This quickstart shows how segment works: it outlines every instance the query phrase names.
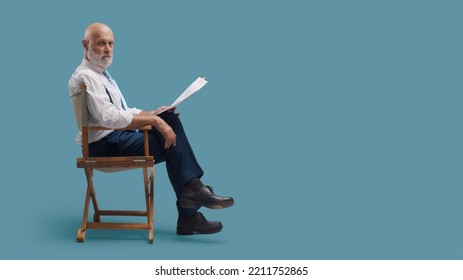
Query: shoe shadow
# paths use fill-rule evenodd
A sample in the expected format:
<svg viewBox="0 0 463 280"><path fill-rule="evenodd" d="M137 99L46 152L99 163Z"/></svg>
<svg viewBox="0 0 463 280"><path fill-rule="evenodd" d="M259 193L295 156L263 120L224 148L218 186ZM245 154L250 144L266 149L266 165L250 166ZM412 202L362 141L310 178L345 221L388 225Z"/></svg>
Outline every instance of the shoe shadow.
<svg viewBox="0 0 463 280"><path fill-rule="evenodd" d="M161 224L154 229L154 240L160 242L164 241L169 242L175 242L197 244L205 245L209 244L214 245L222 244L226 244L227 242L219 238L220 233L210 234L198 234L196 233L192 235L178 235L175 229L170 226L165 226Z"/></svg>

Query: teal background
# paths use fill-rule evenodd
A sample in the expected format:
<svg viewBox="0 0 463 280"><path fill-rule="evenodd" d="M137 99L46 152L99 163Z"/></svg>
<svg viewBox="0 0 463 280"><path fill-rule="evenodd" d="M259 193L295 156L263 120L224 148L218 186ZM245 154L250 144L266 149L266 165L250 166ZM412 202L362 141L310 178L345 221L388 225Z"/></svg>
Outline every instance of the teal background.
<svg viewBox="0 0 463 280"><path fill-rule="evenodd" d="M2 222L0 259L463 259L462 144L462 1L456 1L154 1L1 1L0 8L2 110L0 207ZM178 108L194 149L206 173L203 181L215 187L217 194L234 195L236 206L222 210L202 210L209 219L220 219L224 224L224 231L215 235L175 236L176 214L174 198L163 164L156 166L155 244L147 245L145 232L106 232L90 231L84 244L75 243L76 230L80 226L85 190L85 178L82 170L75 168L75 158L81 153L74 141L76 130L67 89L68 79L81 60L83 53L80 43L85 27L95 21L105 22L113 28L116 40L114 62L110 69L131 106L147 109L169 104L198 76L205 76L210 83ZM108 176L98 174L95 178L102 208L126 208L143 206L140 171Z"/></svg>

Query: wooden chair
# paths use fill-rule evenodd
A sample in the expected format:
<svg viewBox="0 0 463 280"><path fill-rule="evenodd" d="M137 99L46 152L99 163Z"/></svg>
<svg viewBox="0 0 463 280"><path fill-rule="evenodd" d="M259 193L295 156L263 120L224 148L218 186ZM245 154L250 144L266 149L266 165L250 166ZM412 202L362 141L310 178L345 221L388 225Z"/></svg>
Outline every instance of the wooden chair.
<svg viewBox="0 0 463 280"><path fill-rule="evenodd" d="M82 223L81 227L77 231L77 242L84 242L86 235L87 229L105 229L128 230L149 230L149 243L153 243L154 233L154 226L153 222L154 210L154 157L149 155L148 132L152 127L148 125L141 127L127 127L123 130L129 130L138 129L144 131L144 156L104 157L89 157L88 131L93 130L115 130L110 128L90 126L88 124L87 93L85 84L82 84L80 93L71 97L74 112L78 126L82 132L82 146L83 156L77 159L77 168L84 168L87 182L87 188ZM146 210L139 211L121 210L101 210L98 205L93 182L93 176L94 170L106 172L112 172L125 170L134 168L142 168L143 172L144 190L146 206ZM113 222L101 222L101 216L140 216L148 218L145 223L122 222L117 223ZM90 200L94 209L93 222L88 222L89 208Z"/></svg>

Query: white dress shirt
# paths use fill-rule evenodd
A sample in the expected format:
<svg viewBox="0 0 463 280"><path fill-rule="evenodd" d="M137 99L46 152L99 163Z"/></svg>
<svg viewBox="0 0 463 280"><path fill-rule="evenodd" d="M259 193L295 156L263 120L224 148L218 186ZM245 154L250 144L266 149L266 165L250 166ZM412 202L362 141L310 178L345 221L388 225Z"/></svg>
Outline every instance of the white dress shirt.
<svg viewBox="0 0 463 280"><path fill-rule="evenodd" d="M80 93L80 84L86 83L88 96L87 101L89 113L88 120L90 126L101 126L111 128L123 128L127 126L131 123L134 114L139 115L141 110L134 108L129 108L123 109L121 100L122 94L118 88L112 85L106 77L102 74L104 70L101 66L96 65L83 58L81 65L79 65L70 79L68 84L70 96ZM99 141L114 130L105 130L103 131L89 131L89 143ZM76 138L77 144L82 144L81 129ZM106 88L111 96L112 104L106 90Z"/></svg>

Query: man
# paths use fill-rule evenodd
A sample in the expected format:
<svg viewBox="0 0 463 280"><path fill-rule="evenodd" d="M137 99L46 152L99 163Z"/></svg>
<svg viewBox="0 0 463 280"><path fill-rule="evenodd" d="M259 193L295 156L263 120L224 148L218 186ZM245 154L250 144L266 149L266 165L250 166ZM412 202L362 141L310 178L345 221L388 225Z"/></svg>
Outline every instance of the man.
<svg viewBox="0 0 463 280"><path fill-rule="evenodd" d="M113 57L114 38L112 30L106 25L101 23L93 23L86 28L82 42L84 50L84 58L70 79L69 84L69 91L71 96L80 93L80 84L85 83L87 87L88 97L89 124L112 128L122 128L132 125L139 126L152 124L153 128L149 135L150 154L155 158L156 163L165 162L169 178L177 197L178 220L177 225L177 234L188 235L195 233L216 233L222 229L222 223L218 221L209 221L197 210L202 206L214 209L230 207L234 204L233 198L216 196L211 187L203 185L200 179L203 175L203 171L197 162L178 115L172 110L156 115L164 106L152 111L143 111L136 108L129 108L117 85L106 70L111 65ZM143 140L143 133L134 131L106 130L104 131L91 131L89 135L89 148L90 156L117 156L144 155ZM81 145L81 130L75 140Z"/></svg>

